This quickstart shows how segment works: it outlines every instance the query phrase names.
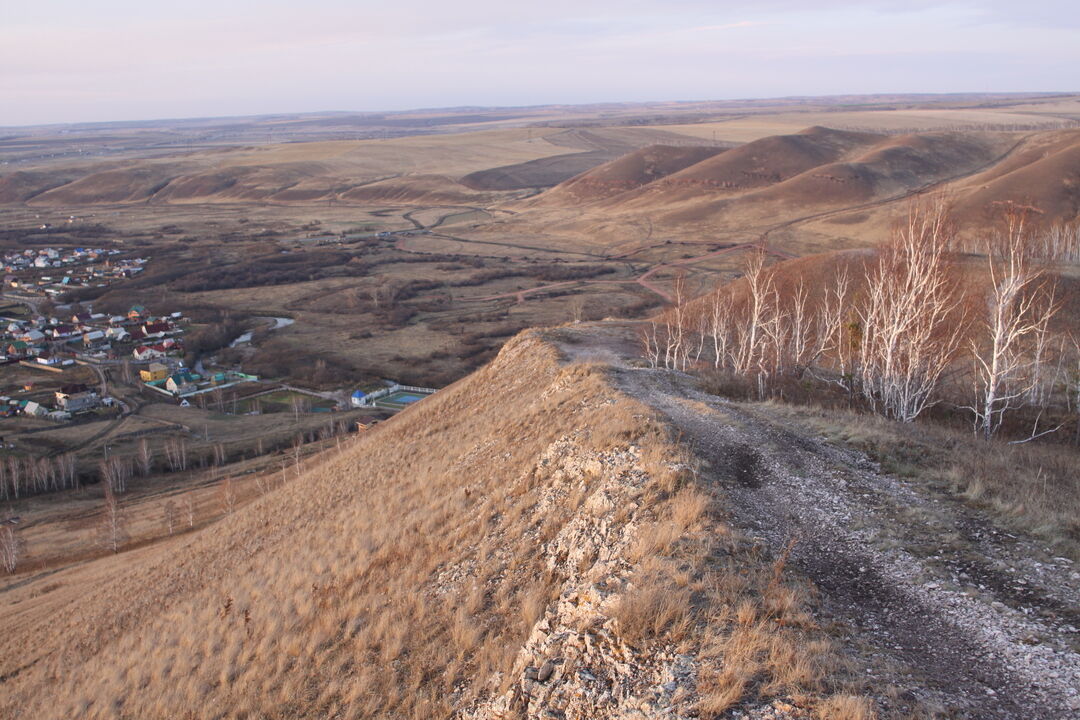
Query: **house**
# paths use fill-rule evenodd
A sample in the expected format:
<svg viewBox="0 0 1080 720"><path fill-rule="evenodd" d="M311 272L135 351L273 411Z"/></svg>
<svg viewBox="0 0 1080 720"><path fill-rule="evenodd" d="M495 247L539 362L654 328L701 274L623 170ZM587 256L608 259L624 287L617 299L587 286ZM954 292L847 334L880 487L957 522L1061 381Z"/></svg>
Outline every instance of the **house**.
<svg viewBox="0 0 1080 720"><path fill-rule="evenodd" d="M188 371L184 370L173 374L166 380L166 389L176 394L184 394L192 392L197 389L194 383L194 378Z"/></svg>
<svg viewBox="0 0 1080 720"><path fill-rule="evenodd" d="M379 422L378 418L367 416L361 416L355 420L358 431L363 431L371 428L375 424Z"/></svg>
<svg viewBox="0 0 1080 720"><path fill-rule="evenodd" d="M67 324L56 324L48 332L54 339L58 339L70 337L76 333L76 329L73 325Z"/></svg>
<svg viewBox="0 0 1080 720"><path fill-rule="evenodd" d="M137 360L141 361L145 361L165 357L166 353L162 347L156 345L148 346L142 345L135 348L132 353L133 357Z"/></svg>
<svg viewBox="0 0 1080 720"><path fill-rule="evenodd" d="M84 385L64 385L55 395L57 404L61 409L71 413L92 409L100 403L97 393L89 389Z"/></svg>
<svg viewBox="0 0 1080 720"><path fill-rule="evenodd" d="M29 346L26 342L19 340L7 344L6 353L9 356L21 357L27 354Z"/></svg>
<svg viewBox="0 0 1080 720"><path fill-rule="evenodd" d="M35 401L27 401L23 409L24 414L31 416L40 417L48 415L49 410Z"/></svg>
<svg viewBox="0 0 1080 720"><path fill-rule="evenodd" d="M351 404L355 407L362 407L367 405L366 399L367 395L363 391L357 390L352 393L351 400Z"/></svg>
<svg viewBox="0 0 1080 720"><path fill-rule="evenodd" d="M99 330L94 330L83 334L83 344L86 346L91 346L103 343L107 340L104 332Z"/></svg>
<svg viewBox="0 0 1080 720"><path fill-rule="evenodd" d="M169 368L163 364L154 362L150 364L148 368L140 371L140 377L144 382L148 382L164 380L169 376Z"/></svg>
<svg viewBox="0 0 1080 720"><path fill-rule="evenodd" d="M172 330L172 326L167 322L157 322L155 323L146 323L142 329L146 337L157 336L159 337Z"/></svg>
<svg viewBox="0 0 1080 720"><path fill-rule="evenodd" d="M22 333L18 338L30 344L32 344L43 342L46 338L45 334L35 328Z"/></svg>
<svg viewBox="0 0 1080 720"><path fill-rule="evenodd" d="M221 385L227 383L227 378L225 373L220 372L212 375L211 380L212 385Z"/></svg>
<svg viewBox="0 0 1080 720"><path fill-rule="evenodd" d="M130 333L123 328L117 327L109 327L105 332L106 337L113 341L122 342L128 340L130 337Z"/></svg>
<svg viewBox="0 0 1080 720"><path fill-rule="evenodd" d="M36 363L50 367L54 367L62 364L62 360L60 357L47 352L45 352L36 357Z"/></svg>
<svg viewBox="0 0 1080 720"><path fill-rule="evenodd" d="M135 322L140 322L145 319L149 318L149 314L145 307L139 304L135 304L129 310L127 316L130 321Z"/></svg>
<svg viewBox="0 0 1080 720"><path fill-rule="evenodd" d="M91 317L90 313L83 312L85 313L77 313L72 316L71 321L74 325L81 326L86 325L91 322Z"/></svg>

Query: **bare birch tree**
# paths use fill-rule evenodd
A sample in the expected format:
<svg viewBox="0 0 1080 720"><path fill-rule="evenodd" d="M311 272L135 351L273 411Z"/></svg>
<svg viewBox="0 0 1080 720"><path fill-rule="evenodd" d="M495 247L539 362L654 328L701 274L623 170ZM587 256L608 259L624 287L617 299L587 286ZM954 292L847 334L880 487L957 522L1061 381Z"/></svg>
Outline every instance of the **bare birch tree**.
<svg viewBox="0 0 1080 720"><path fill-rule="evenodd" d="M983 326L986 334L971 341L974 370L975 403L969 408L974 412L976 433L989 440L1000 427L1006 413L1031 401L1038 401L1049 332L1049 323L1059 306L1054 300L1054 289L1041 269L1032 262L1034 242L1024 213L1010 213L1004 233L991 246L988 253L988 268L990 283Z"/></svg>
<svg viewBox="0 0 1080 720"><path fill-rule="evenodd" d="M126 539L125 525L117 495L108 483L103 483L104 497L104 503L100 529L102 545L112 553L117 553Z"/></svg>
<svg viewBox="0 0 1080 720"><path fill-rule="evenodd" d="M136 456L140 471L142 476L146 477L152 474L154 457L153 450L147 438L143 437L138 444Z"/></svg>
<svg viewBox="0 0 1080 720"><path fill-rule="evenodd" d="M175 504L171 499L164 504L162 511L162 516L168 535L173 536L178 520L178 510Z"/></svg>
<svg viewBox="0 0 1080 720"><path fill-rule="evenodd" d="M873 407L888 417L908 423L936 402L935 392L942 376L954 358L962 335L962 324L955 316L959 308L959 296L948 271L947 252L952 234L943 202L913 205L905 224L895 233L891 242L879 251L879 262L870 270L867 280L867 300L859 310L862 335L859 364L862 391Z"/></svg>
<svg viewBox="0 0 1080 720"><path fill-rule="evenodd" d="M23 550L22 540L11 521L5 521L0 527L0 564L8 574L14 573L21 559Z"/></svg>

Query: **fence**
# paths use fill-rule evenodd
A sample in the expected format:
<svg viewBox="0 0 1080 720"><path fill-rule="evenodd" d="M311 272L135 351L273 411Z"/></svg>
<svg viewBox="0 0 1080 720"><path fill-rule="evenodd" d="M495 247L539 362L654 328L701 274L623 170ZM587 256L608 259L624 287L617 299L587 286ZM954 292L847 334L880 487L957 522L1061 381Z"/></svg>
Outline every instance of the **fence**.
<svg viewBox="0 0 1080 720"><path fill-rule="evenodd" d="M414 386L402 385L396 383L388 387L373 392L366 395L362 398L354 399L354 403L359 406L371 406L378 400L388 395L401 391L419 392L425 394L434 394L438 389Z"/></svg>

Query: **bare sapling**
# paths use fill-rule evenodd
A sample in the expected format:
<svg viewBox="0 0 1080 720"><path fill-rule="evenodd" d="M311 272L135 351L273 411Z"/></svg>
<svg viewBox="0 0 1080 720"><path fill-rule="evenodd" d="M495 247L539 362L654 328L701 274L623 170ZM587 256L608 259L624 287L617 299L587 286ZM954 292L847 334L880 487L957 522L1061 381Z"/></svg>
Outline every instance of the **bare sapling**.
<svg viewBox="0 0 1080 720"><path fill-rule="evenodd" d="M162 516L168 535L172 536L178 523L179 514L175 502L169 500L164 505L162 511Z"/></svg>
<svg viewBox="0 0 1080 720"><path fill-rule="evenodd" d="M101 521L101 537L104 548L113 553L117 553L126 539L125 525L118 498L112 487L107 483L103 483L104 497L104 502Z"/></svg>

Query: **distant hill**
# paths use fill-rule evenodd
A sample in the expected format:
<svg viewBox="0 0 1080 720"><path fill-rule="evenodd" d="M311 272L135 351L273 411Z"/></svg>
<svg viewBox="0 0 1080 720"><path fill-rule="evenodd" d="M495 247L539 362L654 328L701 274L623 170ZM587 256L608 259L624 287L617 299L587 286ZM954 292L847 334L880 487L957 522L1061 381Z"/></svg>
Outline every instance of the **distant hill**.
<svg viewBox="0 0 1080 720"><path fill-rule="evenodd" d="M708 147L677 147L661 145L655 145L640 149L587 171L563 183L545 195L544 200L555 204L562 202L577 203L590 202L611 197L659 180L688 167L695 166L722 152L722 148Z"/></svg>

